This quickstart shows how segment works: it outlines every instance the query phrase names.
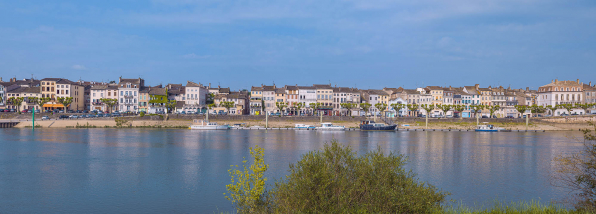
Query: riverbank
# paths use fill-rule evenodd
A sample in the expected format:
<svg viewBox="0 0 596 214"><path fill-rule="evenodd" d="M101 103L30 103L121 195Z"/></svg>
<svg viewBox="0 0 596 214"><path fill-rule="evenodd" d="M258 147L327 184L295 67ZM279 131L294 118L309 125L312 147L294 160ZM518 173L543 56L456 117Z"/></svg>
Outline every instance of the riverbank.
<svg viewBox="0 0 596 214"><path fill-rule="evenodd" d="M46 128L107 128L122 127L145 128L185 128L191 125L194 118L182 117L174 117L168 120L164 120L146 117L125 117L119 125L114 118L106 118L96 119L36 120L35 127ZM462 130L471 130L476 128L476 120L467 118L461 120L457 119L429 119L428 128L424 118L392 118L385 120L400 124L399 129L439 129ZM581 129L589 128L587 121L596 122L596 117L593 116L589 117L559 118L532 118L527 129L532 130L561 131L575 131ZM304 124L318 126L320 125L320 118L316 117L299 117L289 118L269 118L268 123L268 128L292 128L297 124ZM266 123L265 119L245 117L240 118L236 117L217 117L209 120L221 124L241 124L241 126L249 127L256 126L265 127ZM481 119L480 122L487 122L496 126L512 130L526 130L526 124L524 119ZM344 126L348 128L358 128L361 120L365 120L365 118L355 118L323 117L323 122L330 122L336 125ZM18 128L32 127L31 121L24 121L14 127ZM377 123L383 123L383 120L376 118ZM375 118L369 118L371 121Z"/></svg>

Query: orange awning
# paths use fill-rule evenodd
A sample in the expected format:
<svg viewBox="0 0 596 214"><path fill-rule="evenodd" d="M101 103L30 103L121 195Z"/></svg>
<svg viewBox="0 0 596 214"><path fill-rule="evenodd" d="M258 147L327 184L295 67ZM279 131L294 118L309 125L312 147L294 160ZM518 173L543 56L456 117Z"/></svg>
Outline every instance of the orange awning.
<svg viewBox="0 0 596 214"><path fill-rule="evenodd" d="M47 107L59 108L63 108L65 107L61 104L44 104L43 106L44 108Z"/></svg>

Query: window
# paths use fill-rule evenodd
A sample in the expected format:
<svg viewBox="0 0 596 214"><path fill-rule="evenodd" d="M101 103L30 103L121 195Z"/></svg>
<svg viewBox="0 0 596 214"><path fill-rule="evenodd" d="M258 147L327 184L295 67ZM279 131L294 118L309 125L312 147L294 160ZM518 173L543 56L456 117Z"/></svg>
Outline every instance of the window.
<svg viewBox="0 0 596 214"><path fill-rule="evenodd" d="M125 92L121 91L120 92L120 96L123 96L123 93Z"/></svg>

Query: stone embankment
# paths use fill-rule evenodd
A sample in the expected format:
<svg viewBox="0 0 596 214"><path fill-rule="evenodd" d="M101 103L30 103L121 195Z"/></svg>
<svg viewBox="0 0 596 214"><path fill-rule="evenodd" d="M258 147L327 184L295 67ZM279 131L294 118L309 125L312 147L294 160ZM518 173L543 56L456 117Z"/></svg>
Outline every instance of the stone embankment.
<svg viewBox="0 0 596 214"><path fill-rule="evenodd" d="M158 116L132 116L124 117L125 121L121 124L117 124L114 118L59 119L59 115L46 115L52 119L44 121L39 119L45 114L36 115L36 125L44 128L97 127L115 127L119 125L123 127L147 127L170 128L181 128L190 126L194 119L202 120L205 119L203 115L178 115L174 114ZM373 118L342 116L323 116L323 122L329 122L349 128L357 128L359 124L362 120L375 120L380 123L384 122L400 124L399 129L428 129L461 130L471 130L475 128L476 124L476 118L429 118L429 123L427 128L425 124L426 118L420 118L405 117L401 118ZM222 116L209 116L210 121L222 124L242 124L242 126L255 126L281 128L291 128L296 124L319 125L322 117L310 116L299 117L293 116L271 116L267 118L268 122L266 125L265 116L244 116L230 115ZM575 116L577 117L530 118L528 130L577 130L589 127L587 121L596 122L596 116ZM508 119L510 118L480 118L480 123L486 122L494 125L500 127L513 130L526 130L526 120L522 118ZM31 118L26 115L13 115L12 120L18 119L21 123L15 127L31 127ZM6 118L6 113L0 116Z"/></svg>

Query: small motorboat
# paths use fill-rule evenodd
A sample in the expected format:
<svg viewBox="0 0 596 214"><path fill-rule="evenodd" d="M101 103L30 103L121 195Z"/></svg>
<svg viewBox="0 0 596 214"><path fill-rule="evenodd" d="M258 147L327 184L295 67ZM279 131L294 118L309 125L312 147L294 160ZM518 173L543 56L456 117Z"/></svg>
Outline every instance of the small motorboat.
<svg viewBox="0 0 596 214"><path fill-rule="evenodd" d="M201 119L200 124L196 121L194 121L196 125L191 125L189 128L189 129L194 130L226 130L231 128L227 125L219 125L215 122L204 121L202 120Z"/></svg>
<svg viewBox="0 0 596 214"><path fill-rule="evenodd" d="M392 131L396 129L397 125L387 125L379 123L375 123L374 121L363 121L360 125L360 130L363 131Z"/></svg>
<svg viewBox="0 0 596 214"><path fill-rule="evenodd" d="M474 130L477 132L494 132L505 131L505 129L503 128L496 127L492 125L488 124L481 124L483 125L478 125L476 129Z"/></svg>
<svg viewBox="0 0 596 214"><path fill-rule="evenodd" d="M312 125L299 124L295 124L295 128L298 129L315 129L316 127Z"/></svg>
<svg viewBox="0 0 596 214"><path fill-rule="evenodd" d="M316 130L334 131L344 131L345 129L345 127L343 126L338 126L334 125L331 123L322 123L320 127L316 127Z"/></svg>

